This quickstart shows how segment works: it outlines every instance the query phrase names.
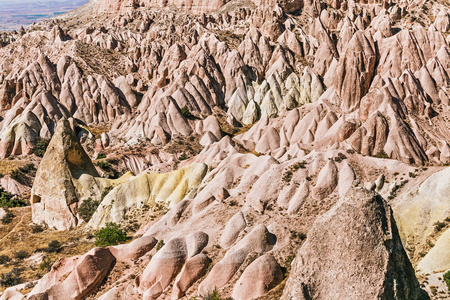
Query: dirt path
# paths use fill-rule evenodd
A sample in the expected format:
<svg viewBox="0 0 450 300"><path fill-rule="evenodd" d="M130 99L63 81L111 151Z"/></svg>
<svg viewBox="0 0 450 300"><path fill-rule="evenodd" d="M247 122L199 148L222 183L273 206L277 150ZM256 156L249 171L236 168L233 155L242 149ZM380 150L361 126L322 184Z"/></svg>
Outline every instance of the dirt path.
<svg viewBox="0 0 450 300"><path fill-rule="evenodd" d="M11 234L15 232L15 231L18 227L23 221L26 216L30 214L31 214L31 212L27 212L23 214L19 222L10 230L9 230L8 234L7 234L2 238L0 239L0 243L10 236Z"/></svg>

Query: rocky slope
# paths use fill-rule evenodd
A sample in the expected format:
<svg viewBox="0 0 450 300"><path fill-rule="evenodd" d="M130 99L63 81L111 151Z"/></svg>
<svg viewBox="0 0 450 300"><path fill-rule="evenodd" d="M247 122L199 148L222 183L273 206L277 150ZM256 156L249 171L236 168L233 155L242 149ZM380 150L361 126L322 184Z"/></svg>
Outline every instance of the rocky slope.
<svg viewBox="0 0 450 300"><path fill-rule="evenodd" d="M357 299L445 299L449 294L441 275L449 269L450 202L447 173L450 160L449 91L449 41L450 19L448 3L437 1L142 1L96 0L73 12L29 27L0 48L0 156L6 161L33 159L39 166L31 189L8 182L5 187L14 192L29 189L33 221L54 230L86 230L87 236L112 221L127 229L132 241L126 244L101 248L57 261L47 274L31 285L9 287L0 299L185 299L215 294L236 299L317 299L334 298ZM85 201L98 201L98 207L89 222L83 221L79 210ZM43 140L51 140L42 159L34 157Z"/></svg>

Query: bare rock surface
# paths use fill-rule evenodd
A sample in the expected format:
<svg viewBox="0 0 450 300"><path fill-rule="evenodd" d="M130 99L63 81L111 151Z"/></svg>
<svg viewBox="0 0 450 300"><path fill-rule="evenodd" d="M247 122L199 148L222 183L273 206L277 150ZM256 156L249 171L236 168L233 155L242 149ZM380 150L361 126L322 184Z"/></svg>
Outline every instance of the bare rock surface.
<svg viewBox="0 0 450 300"><path fill-rule="evenodd" d="M78 204L78 196L76 190L76 181L84 174L95 176L99 175L71 128L68 120L62 119L58 124L55 135L49 145L46 153L37 172L32 193L31 200L33 212L33 221L37 223L45 223L49 226L61 230L68 229L77 225L76 211Z"/></svg>
<svg viewBox="0 0 450 300"><path fill-rule="evenodd" d="M414 276L414 270L401 243L397 227L393 218L392 211L385 201L375 193L359 188L350 191L345 198L328 212L317 220L308 234L307 241L300 249L295 259L294 268L284 291L282 299L326 299L330 297L344 297L350 299L375 299L386 298L427 299ZM367 247L372 250L366 252Z"/></svg>

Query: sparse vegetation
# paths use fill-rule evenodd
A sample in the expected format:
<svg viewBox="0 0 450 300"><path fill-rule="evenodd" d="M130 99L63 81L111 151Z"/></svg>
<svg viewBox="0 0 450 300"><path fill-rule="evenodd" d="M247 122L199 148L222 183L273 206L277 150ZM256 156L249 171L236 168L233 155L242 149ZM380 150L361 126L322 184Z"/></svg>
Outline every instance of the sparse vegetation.
<svg viewBox="0 0 450 300"><path fill-rule="evenodd" d="M296 255L292 254L287 257L286 257L285 261L284 266L288 272L289 270L290 272L292 265L292 264L295 258L295 256Z"/></svg>
<svg viewBox="0 0 450 300"><path fill-rule="evenodd" d="M186 106L182 107L180 110L182 115L186 118L193 118L193 116L190 111L188 107Z"/></svg>
<svg viewBox="0 0 450 300"><path fill-rule="evenodd" d="M334 156L334 161L335 161L339 163L346 159L348 158L344 155L344 154L339 152L337 156L335 158Z"/></svg>
<svg viewBox="0 0 450 300"><path fill-rule="evenodd" d="M11 223L11 222L15 216L14 215L8 208L4 208L6 213L0 221L1 221L1 223L5 225Z"/></svg>
<svg viewBox="0 0 450 300"><path fill-rule="evenodd" d="M40 270L47 272L49 272L51 268L54 263L54 261L48 256L46 256L39 265Z"/></svg>
<svg viewBox="0 0 450 300"><path fill-rule="evenodd" d="M27 180L27 178L25 174L19 169L14 169L16 170L12 170L10 174L11 179L15 180L20 183L25 184L26 184Z"/></svg>
<svg viewBox="0 0 450 300"><path fill-rule="evenodd" d="M91 199L93 198L88 198L83 201L78 210L79 215L86 223L90 220L100 204L100 201L96 200Z"/></svg>
<svg viewBox="0 0 450 300"><path fill-rule="evenodd" d="M446 223L445 222L437 221L437 222L433 224L435 232L438 232L442 230L442 229L446 227Z"/></svg>
<svg viewBox="0 0 450 300"><path fill-rule="evenodd" d="M106 154L102 152L98 153L98 154L96 159L99 160L97 159L102 159L106 158Z"/></svg>
<svg viewBox="0 0 450 300"><path fill-rule="evenodd" d="M2 187L0 187L0 207L8 207L6 208L20 207L27 206L27 203L24 201L16 197L13 197L13 195L9 193Z"/></svg>
<svg viewBox="0 0 450 300"><path fill-rule="evenodd" d="M96 163L101 169L106 170L108 170L110 166L109 162L105 161L99 161Z"/></svg>
<svg viewBox="0 0 450 300"><path fill-rule="evenodd" d="M32 151L32 153L39 157L43 157L46 151L49 144L49 141L45 139L39 138L37 138L35 146Z"/></svg>
<svg viewBox="0 0 450 300"><path fill-rule="evenodd" d="M382 159L388 159L390 158L388 154L383 150L381 150L381 151L374 155L374 157Z"/></svg>
<svg viewBox="0 0 450 300"><path fill-rule="evenodd" d="M2 254L4 255L0 255L0 265L8 263L11 259L9 256Z"/></svg>
<svg viewBox="0 0 450 300"><path fill-rule="evenodd" d="M305 238L306 240L306 234L302 232L291 231L291 239L299 239L303 241Z"/></svg>
<svg viewBox="0 0 450 300"><path fill-rule="evenodd" d="M282 180L287 183L289 183L291 181L293 174L294 173L290 170L288 170L284 172L283 175Z"/></svg>
<svg viewBox="0 0 450 300"><path fill-rule="evenodd" d="M108 195L111 190L113 190L113 186L110 186L106 187L104 191L102 193L101 198L102 200Z"/></svg>
<svg viewBox="0 0 450 300"><path fill-rule="evenodd" d="M408 180L402 180L400 184L399 185L395 185L393 189L391 191L389 196L388 197L389 201L390 200L394 199L397 195L398 191L406 184L408 183Z"/></svg>
<svg viewBox="0 0 450 300"><path fill-rule="evenodd" d="M127 238L126 233L122 230L118 224L110 222L106 224L106 226L95 233L95 240L96 238L95 244L96 246L105 247L119 244L125 242Z"/></svg>
<svg viewBox="0 0 450 300"><path fill-rule="evenodd" d="M305 169L306 167L306 161L299 161L301 162L297 162L290 166L288 168L283 174L282 180L287 183L289 183L292 179L294 171L295 172L299 169Z"/></svg>
<svg viewBox="0 0 450 300"><path fill-rule="evenodd" d="M179 157L178 159L181 161L185 160L189 158L186 153L183 152Z"/></svg>
<svg viewBox="0 0 450 300"><path fill-rule="evenodd" d="M163 240L159 240L157 244L156 249L158 252L165 244L165 242Z"/></svg>
<svg viewBox="0 0 450 300"><path fill-rule="evenodd" d="M39 233L45 230L45 226L38 224L34 224L30 225L30 226L32 233Z"/></svg>
<svg viewBox="0 0 450 300"><path fill-rule="evenodd" d="M443 274L443 279L446 284L448 289L450 290L450 271L447 271L447 272Z"/></svg>
<svg viewBox="0 0 450 300"><path fill-rule="evenodd" d="M35 165L32 163L28 163L21 167L19 167L19 169L22 173L27 174L34 170L36 170Z"/></svg>
<svg viewBox="0 0 450 300"><path fill-rule="evenodd" d="M56 253L60 252L62 247L60 242L56 240L52 240L49 244L48 242L48 247L44 249L45 252L52 253Z"/></svg>
<svg viewBox="0 0 450 300"><path fill-rule="evenodd" d="M222 298L219 293L215 288L211 293L206 296L203 297L202 300L232 300L232 297Z"/></svg>
<svg viewBox="0 0 450 300"><path fill-rule="evenodd" d="M14 267L10 272L1 274L0 283L1 286L6 287L13 286L18 284L21 283L22 280L20 276L23 271L23 268Z"/></svg>
<svg viewBox="0 0 450 300"><path fill-rule="evenodd" d="M18 260L21 260L26 258L30 255L29 254L27 251L21 250L14 253L14 258Z"/></svg>

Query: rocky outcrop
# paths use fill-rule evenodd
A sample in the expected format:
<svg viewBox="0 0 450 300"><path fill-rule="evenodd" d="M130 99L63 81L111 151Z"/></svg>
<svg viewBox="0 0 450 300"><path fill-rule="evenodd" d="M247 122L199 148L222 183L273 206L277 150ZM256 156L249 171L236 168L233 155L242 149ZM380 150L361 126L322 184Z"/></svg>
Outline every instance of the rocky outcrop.
<svg viewBox="0 0 450 300"><path fill-rule="evenodd" d="M269 255L263 255L250 264L245 270L237 282L233 290L233 299L239 300L250 299L256 299L259 297L264 295L282 281L283 275L280 267L274 258Z"/></svg>
<svg viewBox="0 0 450 300"><path fill-rule="evenodd" d="M139 279L139 292L143 294L143 299L157 299L165 289L182 269L184 265L184 269L175 283L178 287L181 294L187 290L193 282L201 276L200 274L208 267L209 263L208 259L198 255L208 243L208 235L202 232L197 232L185 238L176 238L169 241L152 259L143 272ZM193 272L189 276L188 272ZM200 262L200 266L196 265Z"/></svg>
<svg viewBox="0 0 450 300"><path fill-rule="evenodd" d="M61 230L66 230L78 224L77 213L77 209L79 205L79 196L78 187L83 184L83 179L87 176L99 176L94 166L75 135L68 120L63 119L58 122L55 134L50 142L46 152L38 169L32 190L32 194L30 200L32 207L33 223L46 223L49 227Z"/></svg>
<svg viewBox="0 0 450 300"><path fill-rule="evenodd" d="M415 273L402 245L396 224L393 218L391 209L383 199L376 193L367 191L361 188L355 188L348 193L346 197L328 212L317 220L309 232L307 240L300 249L295 259L294 266L281 299L328 299L332 297L351 299L424 299L428 298L420 288Z"/></svg>
<svg viewBox="0 0 450 300"><path fill-rule="evenodd" d="M276 241L276 237L268 231L266 227L261 224L254 228L247 236L226 252L225 257L213 267L207 277L203 280L198 289L200 295L207 295L217 288L221 288L227 284L244 262L249 254L252 252L262 254L272 249ZM265 287L265 289L260 287L254 291L255 294L262 293L266 289L270 289L271 285L276 284L279 279L279 274L276 269L275 264L272 271L270 266L267 269L271 271L274 278L267 278L267 282L263 282L269 285ZM242 280L245 281L245 276ZM258 269L255 265L254 268Z"/></svg>
<svg viewBox="0 0 450 300"><path fill-rule="evenodd" d="M200 184L207 173L209 167L205 164L193 164L180 169L166 174L146 173L136 177L132 177L126 182L119 185L108 194L103 200L89 222L89 226L96 228L103 227L106 223L111 222L119 223L123 221L128 211L132 208L140 208L144 205L151 206L158 204L164 206L173 207L181 201L188 195L192 197L196 194L196 189Z"/></svg>
<svg viewBox="0 0 450 300"><path fill-rule="evenodd" d="M432 175L411 191L413 196L402 196L394 205L397 222L402 233L402 239L405 246L412 251L411 255L419 260L417 271L423 274L430 274L450 269L450 258L446 254L450 246L449 242L449 229L442 228L442 232L436 232L435 228L435 224L442 224L447 217L449 212L449 208L448 204L450 199L449 192L450 185L449 181L450 167L445 169ZM431 244L434 246L428 249L430 244L429 240L435 236L437 234L437 240Z"/></svg>
<svg viewBox="0 0 450 300"><path fill-rule="evenodd" d="M83 256L60 260L53 265L51 271L44 276L32 290L28 299L38 300L39 299L82 299L88 295L101 284L103 280L115 263L115 258L107 249L101 248L95 248Z"/></svg>

